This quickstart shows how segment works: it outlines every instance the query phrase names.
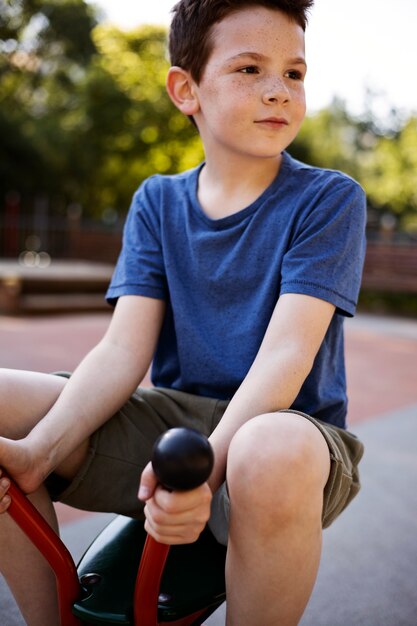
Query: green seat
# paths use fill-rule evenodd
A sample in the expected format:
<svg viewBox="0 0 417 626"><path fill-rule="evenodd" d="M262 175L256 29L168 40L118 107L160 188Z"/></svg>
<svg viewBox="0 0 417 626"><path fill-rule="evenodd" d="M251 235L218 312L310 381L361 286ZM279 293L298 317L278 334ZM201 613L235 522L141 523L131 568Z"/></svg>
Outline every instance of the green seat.
<svg viewBox="0 0 417 626"><path fill-rule="evenodd" d="M73 608L74 614L82 621L88 624L100 626L106 624L134 626L133 615L133 596L137 572L146 535L141 521L119 516L108 525L96 539L80 561L78 568L79 577L86 590L86 597L76 602ZM162 579L158 607L158 620L167 622L174 621L207 607L214 611L225 599L225 586L224 569L226 549L216 541L210 531L206 529L195 544L171 547Z"/></svg>

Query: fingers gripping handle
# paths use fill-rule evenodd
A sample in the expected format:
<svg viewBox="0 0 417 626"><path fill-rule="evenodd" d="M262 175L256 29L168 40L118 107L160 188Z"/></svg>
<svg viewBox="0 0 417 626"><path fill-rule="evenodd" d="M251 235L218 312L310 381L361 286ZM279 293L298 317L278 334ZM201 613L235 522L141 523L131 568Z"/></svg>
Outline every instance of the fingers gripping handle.
<svg viewBox="0 0 417 626"><path fill-rule="evenodd" d="M208 479L212 470L214 461L214 455L210 444L205 436L194 430L186 428L173 428L161 435L155 443L152 455L152 463L153 469L160 483L169 490L184 490L196 488ZM170 546L158 543L152 537L148 536L143 550L134 592L134 612L135 626L157 626L158 622L157 613L157 607L160 584L164 567Z"/></svg>
<svg viewBox="0 0 417 626"><path fill-rule="evenodd" d="M187 428L173 428L161 435L156 442L153 449L152 462L153 469L160 483L169 490L187 490L195 488L204 483L209 477L213 467L214 457L212 448L206 437L197 431Z"/></svg>

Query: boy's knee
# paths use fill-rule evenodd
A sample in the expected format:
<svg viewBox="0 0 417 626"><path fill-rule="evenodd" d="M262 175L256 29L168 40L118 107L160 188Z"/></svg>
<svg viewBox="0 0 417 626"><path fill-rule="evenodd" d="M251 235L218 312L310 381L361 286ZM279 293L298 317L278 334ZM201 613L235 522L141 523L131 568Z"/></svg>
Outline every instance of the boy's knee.
<svg viewBox="0 0 417 626"><path fill-rule="evenodd" d="M307 493L310 501L316 501L320 504L330 465L329 451L323 436L313 423L299 415L290 413L275 413L257 416L249 421L237 432L230 445L227 466L227 480L232 504L252 511L262 510L264 515L277 513L286 516L299 511L305 504Z"/></svg>

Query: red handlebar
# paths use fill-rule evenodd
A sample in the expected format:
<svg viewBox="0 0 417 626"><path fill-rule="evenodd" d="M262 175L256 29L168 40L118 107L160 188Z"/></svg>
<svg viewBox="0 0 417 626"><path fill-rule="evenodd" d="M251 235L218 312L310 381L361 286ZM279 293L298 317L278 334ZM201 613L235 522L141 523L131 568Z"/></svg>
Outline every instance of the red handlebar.
<svg viewBox="0 0 417 626"><path fill-rule="evenodd" d="M46 559L55 573L57 585L61 622L62 626L81 626L81 622L72 614L71 608L75 600L79 598L81 591L76 568L70 553L56 534L38 511L7 474L2 469L2 475L8 477L11 482L9 493L11 497L11 503L8 511L14 520Z"/></svg>

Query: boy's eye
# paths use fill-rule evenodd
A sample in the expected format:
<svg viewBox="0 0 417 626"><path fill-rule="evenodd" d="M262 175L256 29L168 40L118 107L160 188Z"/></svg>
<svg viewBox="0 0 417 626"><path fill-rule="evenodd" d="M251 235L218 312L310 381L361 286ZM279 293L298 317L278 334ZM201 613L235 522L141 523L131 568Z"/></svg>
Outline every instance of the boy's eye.
<svg viewBox="0 0 417 626"><path fill-rule="evenodd" d="M303 73L297 70L291 70L287 72L288 79L289 78L293 80L303 80Z"/></svg>
<svg viewBox="0 0 417 626"><path fill-rule="evenodd" d="M258 73L258 68L255 66L248 66L244 67L239 69L241 70L238 70L242 73L249 74L254 74Z"/></svg>

